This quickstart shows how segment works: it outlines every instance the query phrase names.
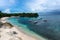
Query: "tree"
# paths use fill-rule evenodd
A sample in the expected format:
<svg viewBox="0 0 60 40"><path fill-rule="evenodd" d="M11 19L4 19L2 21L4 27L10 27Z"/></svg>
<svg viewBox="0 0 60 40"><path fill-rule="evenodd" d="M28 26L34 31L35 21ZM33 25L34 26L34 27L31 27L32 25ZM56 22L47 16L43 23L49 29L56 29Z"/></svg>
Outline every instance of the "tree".
<svg viewBox="0 0 60 40"><path fill-rule="evenodd" d="M10 14L6 13L2 13L0 10L0 19L2 17L6 17L15 16L26 17L38 17L39 16L38 13L17 13L11 14L13 13Z"/></svg>

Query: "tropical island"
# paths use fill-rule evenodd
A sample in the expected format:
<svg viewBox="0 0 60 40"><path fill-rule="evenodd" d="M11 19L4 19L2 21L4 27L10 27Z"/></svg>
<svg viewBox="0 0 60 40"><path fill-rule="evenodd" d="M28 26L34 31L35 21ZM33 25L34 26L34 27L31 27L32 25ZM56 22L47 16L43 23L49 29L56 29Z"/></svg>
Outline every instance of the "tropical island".
<svg viewBox="0 0 60 40"><path fill-rule="evenodd" d="M38 13L2 13L0 10L0 18L3 17L8 17L15 16L26 17L38 17L39 16Z"/></svg>

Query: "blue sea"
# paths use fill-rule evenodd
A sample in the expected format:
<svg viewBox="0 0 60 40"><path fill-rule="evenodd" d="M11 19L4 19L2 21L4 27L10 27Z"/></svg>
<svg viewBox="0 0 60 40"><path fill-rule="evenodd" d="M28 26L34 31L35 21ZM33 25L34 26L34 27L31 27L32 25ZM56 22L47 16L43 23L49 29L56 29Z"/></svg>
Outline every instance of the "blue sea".
<svg viewBox="0 0 60 40"><path fill-rule="evenodd" d="M38 35L43 37L46 38L53 40L60 40L60 15L51 15L49 16L40 16L37 18L33 18L21 17L12 17L8 18L8 20L7 21L13 25L16 26L20 27L22 30L25 30L23 31L31 35Z"/></svg>

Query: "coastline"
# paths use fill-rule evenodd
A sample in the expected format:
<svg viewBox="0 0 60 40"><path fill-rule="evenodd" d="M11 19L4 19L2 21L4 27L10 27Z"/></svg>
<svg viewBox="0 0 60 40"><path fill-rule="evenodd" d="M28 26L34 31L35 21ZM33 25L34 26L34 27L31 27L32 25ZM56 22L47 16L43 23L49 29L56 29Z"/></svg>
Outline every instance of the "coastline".
<svg viewBox="0 0 60 40"><path fill-rule="evenodd" d="M23 40L47 40L41 37L38 38L32 35L30 35L26 33L19 27L12 25L14 26L10 29L8 30L12 31L12 30L17 32L18 33L17 37L21 37L22 39ZM5 17L3 18L2 18L1 22L4 23L8 22L4 19L10 18L9 17ZM8 26L7 25L7 27L8 27Z"/></svg>
<svg viewBox="0 0 60 40"><path fill-rule="evenodd" d="M30 30L30 35L29 33L25 33L27 32L21 29L23 28L16 26L15 27L19 30L21 30L19 31L31 37L33 37L39 40L39 39L42 40L48 40L46 39L41 36L40 36L37 34L31 31Z"/></svg>

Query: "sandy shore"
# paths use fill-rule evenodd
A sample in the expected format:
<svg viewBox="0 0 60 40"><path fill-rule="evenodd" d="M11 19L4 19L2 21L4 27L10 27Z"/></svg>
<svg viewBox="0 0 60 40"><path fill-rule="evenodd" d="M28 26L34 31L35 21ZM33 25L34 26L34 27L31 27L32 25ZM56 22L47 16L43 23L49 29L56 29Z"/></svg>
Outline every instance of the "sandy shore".
<svg viewBox="0 0 60 40"><path fill-rule="evenodd" d="M38 38L37 37L28 35L23 32L22 29L18 29L18 27L14 26L12 28L8 28L11 26L9 25L5 25L3 24L1 28L0 29L0 40L47 40L43 38L42 37ZM1 19L2 24L3 23L5 23L8 21L4 20L8 18L9 17L5 17Z"/></svg>

